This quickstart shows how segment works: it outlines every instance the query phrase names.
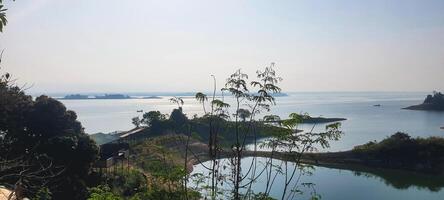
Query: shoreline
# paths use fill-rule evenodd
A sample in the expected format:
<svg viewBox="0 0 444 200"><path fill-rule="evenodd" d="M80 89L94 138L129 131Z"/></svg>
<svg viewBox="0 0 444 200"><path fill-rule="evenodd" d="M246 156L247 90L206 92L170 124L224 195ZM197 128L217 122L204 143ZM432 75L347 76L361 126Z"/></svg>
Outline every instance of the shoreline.
<svg viewBox="0 0 444 200"><path fill-rule="evenodd" d="M419 105L414 105L403 108L401 109L408 110L425 111L429 111L444 112L444 109L439 109L435 108L432 104L417 104Z"/></svg>
<svg viewBox="0 0 444 200"><path fill-rule="evenodd" d="M363 171L358 169L377 170L391 170L401 172L406 172L419 174L426 175L432 175L442 177L444 178L444 172L438 173L416 169L406 168L399 168L391 167L380 164L380 161L376 160L367 160L358 156L354 155L350 149L349 151L332 152L318 153L307 153L303 155L300 161L301 164L307 164L317 166L330 168L335 169L344 169L354 171ZM267 151L244 151L244 155L243 158L253 157L270 158L273 156L273 159L284 161L295 161L295 153L274 152L274 153ZM188 161L187 167L190 174L194 171L194 166L204 162L212 160L206 155L197 159L193 158ZM233 155L225 152L220 155L219 159L223 159L232 157ZM189 165L192 163L191 167Z"/></svg>

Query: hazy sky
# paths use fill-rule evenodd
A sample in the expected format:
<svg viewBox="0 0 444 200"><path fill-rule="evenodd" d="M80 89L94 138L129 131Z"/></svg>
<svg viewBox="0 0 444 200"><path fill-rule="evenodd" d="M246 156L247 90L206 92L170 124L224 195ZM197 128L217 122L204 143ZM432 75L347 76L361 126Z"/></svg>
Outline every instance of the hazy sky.
<svg viewBox="0 0 444 200"><path fill-rule="evenodd" d="M279 73L284 79L282 86L285 91L421 91L444 90L444 0L373 0L359 1L355 0L257 1L203 1L94 0L21 0L13 2L6 0L7 12L9 23L0 38L0 47L5 49L1 71L9 71L22 83L34 84L31 92L96 92L211 91L211 74L216 75L221 81L238 67L251 74L275 61Z"/></svg>

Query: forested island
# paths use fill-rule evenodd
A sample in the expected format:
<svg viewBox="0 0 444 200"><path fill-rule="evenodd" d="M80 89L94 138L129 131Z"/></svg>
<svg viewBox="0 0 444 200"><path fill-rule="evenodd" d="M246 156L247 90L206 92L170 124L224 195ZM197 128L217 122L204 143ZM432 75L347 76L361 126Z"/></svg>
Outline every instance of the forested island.
<svg viewBox="0 0 444 200"><path fill-rule="evenodd" d="M303 119L301 123L313 124L318 123L325 123L338 122L348 120L344 118L331 118L319 117L315 117L307 116L307 117Z"/></svg>
<svg viewBox="0 0 444 200"><path fill-rule="evenodd" d="M444 111L444 95L440 92L433 92L433 94L427 96L422 104L410 106L403 109L414 110L419 110L438 111Z"/></svg>
<svg viewBox="0 0 444 200"><path fill-rule="evenodd" d="M95 99L130 99L131 97L127 95L119 94L107 94L103 95L99 95L95 96Z"/></svg>
<svg viewBox="0 0 444 200"><path fill-rule="evenodd" d="M148 96L144 97L141 98L145 99L162 99L162 97L156 96Z"/></svg>
<svg viewBox="0 0 444 200"><path fill-rule="evenodd" d="M70 94L72 95L67 95L62 99L89 99L89 96L88 95L74 94Z"/></svg>
<svg viewBox="0 0 444 200"><path fill-rule="evenodd" d="M94 97L89 97L89 95L73 94L69 94L71 95L67 95L61 99L66 100L74 100L85 99L89 100L96 99L130 99L131 97L127 95L119 94L112 94L96 95L92 96Z"/></svg>

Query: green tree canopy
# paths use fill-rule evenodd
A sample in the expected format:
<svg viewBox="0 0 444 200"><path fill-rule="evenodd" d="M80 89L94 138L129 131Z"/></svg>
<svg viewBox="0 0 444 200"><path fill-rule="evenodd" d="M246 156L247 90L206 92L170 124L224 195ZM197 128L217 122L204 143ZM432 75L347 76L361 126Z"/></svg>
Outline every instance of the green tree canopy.
<svg viewBox="0 0 444 200"><path fill-rule="evenodd" d="M84 133L82 125L77 119L76 113L67 109L61 102L46 96L37 97L34 101L31 96L27 95L18 87L13 82L9 74L1 75L0 83L0 160L8 160L20 158L29 162L29 167L37 166L41 163L33 163L34 158L43 155L47 156L51 162L51 166L59 169L63 169L63 173L47 180L54 187L49 189L56 189L52 192L54 198L62 197L63 194L64 199L84 199L86 194L86 188L84 180L87 178L92 164L97 159L98 149L94 141L91 140L88 135Z"/></svg>

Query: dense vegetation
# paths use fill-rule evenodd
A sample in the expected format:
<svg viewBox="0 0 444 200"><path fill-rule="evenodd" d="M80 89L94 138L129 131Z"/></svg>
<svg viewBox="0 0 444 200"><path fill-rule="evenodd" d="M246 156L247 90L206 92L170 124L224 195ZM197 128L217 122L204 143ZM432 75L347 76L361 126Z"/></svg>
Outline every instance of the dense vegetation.
<svg viewBox="0 0 444 200"><path fill-rule="evenodd" d="M173 153L165 150L157 141L145 143L133 146L133 150L139 157L134 162L135 169L129 168L118 170L111 173L100 174L93 171L91 167L98 157L98 146L84 132L75 112L67 110L63 104L56 100L46 96L41 96L34 99L13 83L9 74L1 75L0 84L0 141L0 182L15 192L16 197L27 197L43 199L170 199L176 199L187 196L191 199L199 198L199 193L181 187L187 172L183 165L176 162L180 159L172 159ZM188 120L182 112L174 111L169 120L160 117L158 122L154 119L147 123L156 126L162 124L171 128L164 130L174 130L184 120ZM102 145L102 152L112 152L117 150L108 150L107 145ZM147 149L151 150L146 154L142 153ZM110 155L100 155L106 158Z"/></svg>
<svg viewBox="0 0 444 200"><path fill-rule="evenodd" d="M195 116L191 119L181 112L176 112L180 110L175 108L168 119L166 114L162 114L158 111L151 111L144 114L141 120L142 124L143 124L150 128L145 130L145 136L147 137L164 135L171 133L184 134L192 132L192 137L197 138L203 142L210 140L208 134L210 127L209 121L211 121L219 126L218 129L220 132L219 136L222 147L227 147L234 142L236 138L233 134L236 124L233 122L223 118L211 119L207 116L199 117ZM246 142L252 142L254 138L259 139L273 136L273 133L285 130L284 128L269 124L256 122L255 126L257 130L257 135L246 135ZM238 125L245 129L248 124L243 123Z"/></svg>
<svg viewBox="0 0 444 200"><path fill-rule="evenodd" d="M439 137L419 138L412 138L407 134L399 132L379 142L370 142L363 145L357 146L352 150L362 158L365 158L368 162L372 162L379 165L397 169L405 169L435 173L442 174L444 170L444 138Z"/></svg>
<svg viewBox="0 0 444 200"><path fill-rule="evenodd" d="M438 109L444 109L444 95L440 92L434 92L433 95L428 95L424 101L424 104L430 104Z"/></svg>
<svg viewBox="0 0 444 200"><path fill-rule="evenodd" d="M97 157L98 149L96 145L83 131L81 124L77 120L75 112L67 110L63 104L54 99L44 96L37 97L35 100L12 82L9 74L1 75L0 84L0 136L0 156L1 166L0 178L2 183L22 191L24 195L34 194L38 192L40 186L45 185L51 190L54 197L68 196L74 199L86 198L86 180L89 174L91 165Z"/></svg>

